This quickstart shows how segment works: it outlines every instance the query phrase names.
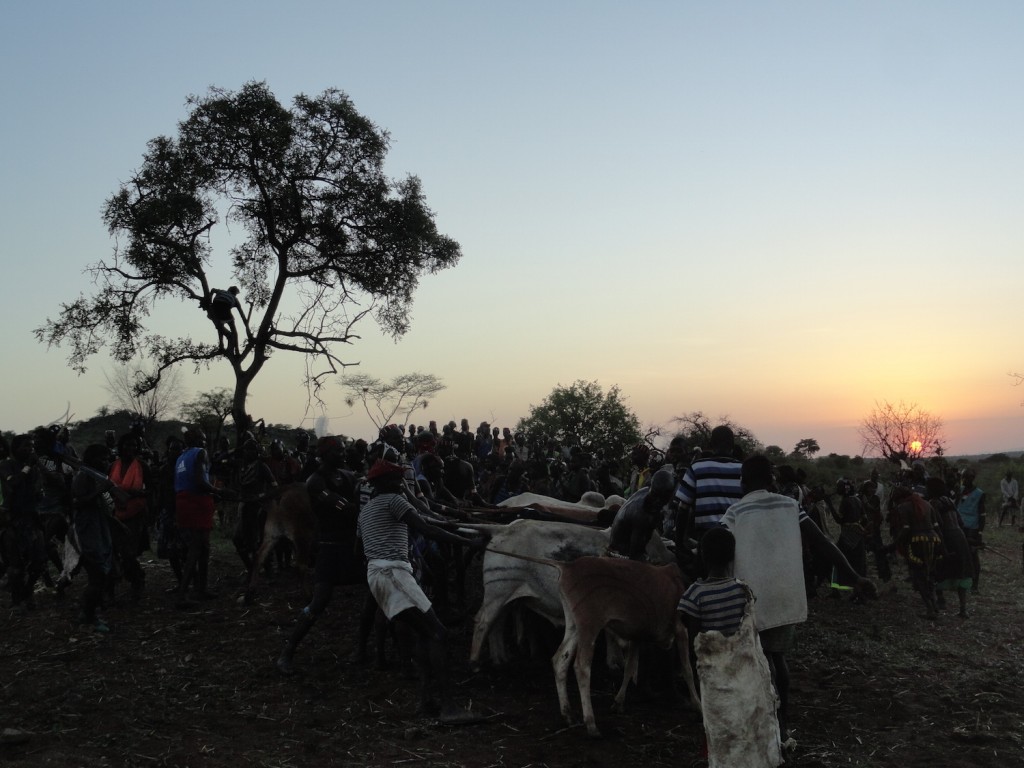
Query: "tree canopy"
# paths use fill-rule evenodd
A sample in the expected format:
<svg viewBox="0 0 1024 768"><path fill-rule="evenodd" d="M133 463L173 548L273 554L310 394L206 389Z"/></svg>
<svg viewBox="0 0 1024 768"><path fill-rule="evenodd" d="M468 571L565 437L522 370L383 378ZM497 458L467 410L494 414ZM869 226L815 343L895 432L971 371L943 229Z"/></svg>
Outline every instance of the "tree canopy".
<svg viewBox="0 0 1024 768"><path fill-rule="evenodd" d="M417 409L426 409L431 399L446 388L442 381L434 375L415 372L396 376L387 382L368 374L346 375L340 383L346 394L346 404L353 408L357 402L362 405L367 415L379 429L400 417L403 426L407 425L412 415Z"/></svg>
<svg viewBox="0 0 1024 768"><path fill-rule="evenodd" d="M617 385L604 392L598 383L579 380L567 387L558 384L539 406L531 405L529 415L518 422L516 429L532 436L544 436L558 440L565 447L580 446L584 451L615 460L625 455L641 438L639 418L625 405Z"/></svg>
<svg viewBox="0 0 1024 768"><path fill-rule="evenodd" d="M944 451L943 423L941 418L922 409L915 403L907 404L902 401L895 404L886 401L876 404L872 411L861 423L859 431L866 454L878 455L889 461L911 460L934 455L941 456Z"/></svg>
<svg viewBox="0 0 1024 768"><path fill-rule="evenodd" d="M87 359L108 345L116 361L126 362L141 351L158 362L154 375L138 383L141 391L154 384L163 371L186 360L200 367L222 359L232 367L235 383L231 405L238 430L246 427L245 401L249 386L274 352L291 352L306 356L307 381L314 396L325 378L347 366L336 347L356 341L355 324L370 314L385 332L398 337L408 329L413 295L421 276L456 265L461 255L458 243L439 233L415 175L394 182L383 173L390 136L359 113L345 93L331 88L317 97L296 96L290 109L282 105L263 82L250 82L235 93L213 87L205 96L188 98L189 116L178 125L177 137L160 136L149 141L142 165L104 205L103 219L117 243L112 257L87 267L96 292L60 306L60 314L35 330L36 337L49 345L68 345L70 366L84 372ZM213 293L209 272L215 263L229 267L245 301L240 313L246 330L235 351L221 349L211 328L207 337L169 336L150 332L145 324L158 301L192 302L191 313L208 310ZM215 254L209 236L217 225L230 226L230 236L241 239L226 252Z"/></svg>
<svg viewBox="0 0 1024 768"><path fill-rule="evenodd" d="M722 416L713 424L708 417L701 411L694 411L680 416L674 417L671 421L676 430L674 438L682 438L687 451L692 451L695 447L706 451L710 446L711 433L714 427L721 425L729 427L733 431L736 445L741 449L744 454L751 454L762 450L762 445L750 429L735 424L728 416Z"/></svg>
<svg viewBox="0 0 1024 768"><path fill-rule="evenodd" d="M810 458L820 451L820 447L816 439L812 438L805 438L798 441L794 447L793 453L799 456Z"/></svg>

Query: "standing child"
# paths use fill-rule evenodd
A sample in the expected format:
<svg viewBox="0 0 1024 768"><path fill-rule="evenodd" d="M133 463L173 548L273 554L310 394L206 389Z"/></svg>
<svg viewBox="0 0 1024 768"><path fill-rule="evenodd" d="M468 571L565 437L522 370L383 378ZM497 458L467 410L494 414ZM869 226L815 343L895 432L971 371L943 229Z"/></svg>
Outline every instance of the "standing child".
<svg viewBox="0 0 1024 768"><path fill-rule="evenodd" d="M731 568L735 553L735 538L727 528L711 528L700 541L699 554L708 575L692 583L679 601L678 607L689 634L692 648L695 637L702 632L717 631L728 636L734 634L739 628L748 605L754 599L748 586L731 575Z"/></svg>
<svg viewBox="0 0 1024 768"><path fill-rule="evenodd" d="M754 598L749 586L730 575L735 553L735 539L729 528L710 528L701 539L699 552L708 576L691 585L680 600L679 608L688 630L699 679L709 768L760 768L778 766L783 762L779 727L776 715L778 699L771 682L771 673L754 628L752 609Z"/></svg>

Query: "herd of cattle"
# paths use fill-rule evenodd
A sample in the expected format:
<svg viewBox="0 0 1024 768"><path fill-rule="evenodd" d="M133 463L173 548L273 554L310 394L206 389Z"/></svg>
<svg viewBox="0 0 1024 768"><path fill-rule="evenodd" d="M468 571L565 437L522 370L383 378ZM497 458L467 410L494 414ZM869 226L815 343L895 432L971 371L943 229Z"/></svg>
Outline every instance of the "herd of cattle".
<svg viewBox="0 0 1024 768"><path fill-rule="evenodd" d="M606 631L610 660L623 665L624 675L613 705L621 711L629 681L637 679L638 641L652 641L663 648L677 647L684 681L695 706L700 707L691 666L686 631L675 609L686 587L672 551L656 533L651 535L645 563L608 555L609 529L598 525L624 501L618 496L607 499L591 491L578 504L525 493L502 502L497 510L477 510L481 517L511 520L505 523L475 522L470 512L458 527L489 537L482 564L483 598L475 618L470 656L470 665L479 666L486 646L491 663L500 664L509 661L507 621L515 621L522 628L522 611L530 612L563 631L563 639L552 660L561 712L568 721L571 717L567 688L568 668L573 664L588 733L598 736L590 694L590 669L598 636ZM312 565L315 518L303 484L292 484L265 504L267 514L261 546L250 571L246 600L251 601L258 586L262 564L282 539L293 544L300 560Z"/></svg>

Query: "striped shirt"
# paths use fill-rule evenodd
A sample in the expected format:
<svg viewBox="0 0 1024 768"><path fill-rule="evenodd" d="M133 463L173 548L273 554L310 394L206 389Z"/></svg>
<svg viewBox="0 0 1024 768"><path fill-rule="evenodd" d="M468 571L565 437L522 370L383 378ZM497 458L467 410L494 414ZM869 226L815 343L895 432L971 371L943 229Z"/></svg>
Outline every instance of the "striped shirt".
<svg viewBox="0 0 1024 768"><path fill-rule="evenodd" d="M367 561L376 560L384 560L409 562L409 531L403 517L414 508L401 494L387 493L372 497L361 509L358 524L363 543L363 549Z"/></svg>
<svg viewBox="0 0 1024 768"><path fill-rule="evenodd" d="M727 457L711 457L695 460L687 470L677 488L676 497L684 506L694 508L694 528L701 529L715 527L729 506L744 496L740 482L742 463L735 459Z"/></svg>
<svg viewBox="0 0 1024 768"><path fill-rule="evenodd" d="M748 604L752 601L752 595L748 586L743 582L730 577L701 579L691 584L678 603L678 610L700 621L702 631L717 631L727 635L733 635L739 628Z"/></svg>

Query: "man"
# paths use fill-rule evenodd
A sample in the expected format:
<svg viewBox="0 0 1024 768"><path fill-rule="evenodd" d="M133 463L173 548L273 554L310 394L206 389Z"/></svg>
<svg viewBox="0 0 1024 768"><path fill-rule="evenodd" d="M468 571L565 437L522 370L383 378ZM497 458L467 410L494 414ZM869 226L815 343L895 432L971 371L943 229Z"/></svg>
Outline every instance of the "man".
<svg viewBox="0 0 1024 768"><path fill-rule="evenodd" d="M0 533L11 598L11 607L20 612L34 608L34 586L45 567L45 552L37 506L42 473L31 435L21 434L12 439L10 447L11 456L0 464L0 478L7 519L6 528Z"/></svg>
<svg viewBox="0 0 1024 768"><path fill-rule="evenodd" d="M187 599L188 589L195 575L197 597L201 599L211 599L217 596L208 590L208 571L210 552L210 534L213 527L216 499L220 498L221 493L210 481L210 459L206 447L206 435L197 428L186 431L184 438L186 448L176 460L174 477L176 523L187 550L181 581L178 589L176 607L183 610L194 606Z"/></svg>
<svg viewBox="0 0 1024 768"><path fill-rule="evenodd" d="M789 673L785 654L794 648L795 626L807 620L807 601L802 562L803 542L807 543L815 554L830 562L855 590L856 594L873 596L875 589L873 583L856 572L836 546L827 538L793 499L774 492L775 487L771 462L764 455L754 455L741 464L741 483L744 494L720 519L732 532L736 541L734 576L749 585L755 597L755 625L779 695L778 720L783 743L792 746L788 739Z"/></svg>
<svg viewBox="0 0 1024 768"><path fill-rule="evenodd" d="M973 584L971 590L974 595L979 593L980 567L979 551L983 546L981 535L984 530L986 521L985 498L984 492L975 485L975 472L971 469L964 469L962 476L961 489L957 507L957 511L963 524L964 532L971 549L971 557L973 568Z"/></svg>
<svg viewBox="0 0 1024 768"><path fill-rule="evenodd" d="M237 286L231 286L227 290L217 289L212 289L207 305L207 315L216 327L218 334L218 343L221 351L225 351L231 356L239 355L238 342L238 336L232 310L237 310L246 326L247 335L250 335L246 319L238 298L239 290Z"/></svg>
<svg viewBox="0 0 1024 768"><path fill-rule="evenodd" d="M652 475L650 484L636 491L617 512L612 523L610 535L609 553L635 560L645 560L647 547L652 533L661 529L663 521L663 509L672 500L676 487L675 477L670 469L663 468Z"/></svg>
<svg viewBox="0 0 1024 768"><path fill-rule="evenodd" d="M1015 521L1016 511L1019 504L1019 485L1011 470L1007 470L1005 477L1000 481L1000 486L1003 502L1000 511L998 524L1001 528L1005 516L1009 513L1011 520L1011 526L1015 525Z"/></svg>
<svg viewBox="0 0 1024 768"><path fill-rule="evenodd" d="M344 469L345 459L344 445L338 437L326 436L319 439L316 450L321 461L316 471L307 479L306 484L316 519L318 542L314 571L314 588L311 602L302 609L297 623L276 664L282 674L290 675L294 672L293 659L297 646L312 627L329 604L336 586L356 584L365 580L361 558L357 558L356 523L358 515L357 479L352 471Z"/></svg>
<svg viewBox="0 0 1024 768"><path fill-rule="evenodd" d="M687 469L676 492L676 497L681 505L681 514L685 523L676 527L679 534L699 540L703 533L719 524L722 516L731 504L743 496L740 480L741 462L733 456L735 448L734 432L727 425L719 425L712 430L710 440L710 456L695 459Z"/></svg>
<svg viewBox="0 0 1024 768"><path fill-rule="evenodd" d="M265 496L278 486L277 480L268 464L262 458L259 445L254 438L248 438L242 446L240 453L241 460L238 472L238 487L242 498L238 504L238 518L232 539L235 549L247 571L251 570L254 558L262 540L264 519L263 504Z"/></svg>
<svg viewBox="0 0 1024 768"><path fill-rule="evenodd" d="M75 534L80 556L79 562L86 574L88 582L81 595L81 612L79 623L99 633L110 633L110 625L98 618L96 612L101 603L108 578L113 569L113 541L109 520L118 502L111 498L110 493L117 481L102 479L109 466L109 453L104 445L94 444L86 448L80 470L73 477L74 512L73 519ZM125 504L123 496L119 503Z"/></svg>
<svg viewBox="0 0 1024 768"><path fill-rule="evenodd" d="M436 615L430 602L414 578L409 556L409 529L437 541L480 548L482 543L442 529L428 522L418 514L403 492L405 467L382 459L372 466L366 478L372 488L370 499L360 511L358 524L367 563L367 582L378 605L388 619L402 625L413 633L416 639L414 656L421 678L421 713L432 716L437 715L444 724L474 723L479 718L449 701L446 658L446 629Z"/></svg>

